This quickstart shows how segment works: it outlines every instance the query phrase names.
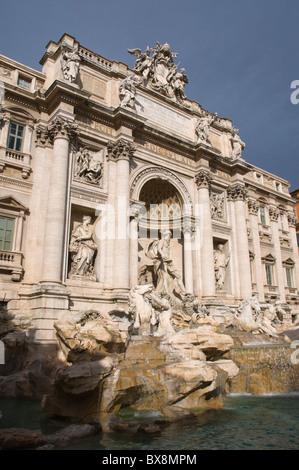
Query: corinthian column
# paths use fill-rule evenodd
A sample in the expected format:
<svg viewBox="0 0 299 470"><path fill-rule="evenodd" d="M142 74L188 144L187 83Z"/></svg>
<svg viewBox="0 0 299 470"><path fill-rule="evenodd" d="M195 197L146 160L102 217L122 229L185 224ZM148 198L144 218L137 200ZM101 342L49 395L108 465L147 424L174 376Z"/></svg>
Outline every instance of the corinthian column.
<svg viewBox="0 0 299 470"><path fill-rule="evenodd" d="M113 260L113 287L116 289L122 289L126 290L130 288L130 248L129 225L129 199L130 195L129 186L129 165L130 159L133 154L135 149L131 142L125 139L120 139L115 142L109 142L107 147L108 153L108 159L116 161L115 188L115 234Z"/></svg>
<svg viewBox="0 0 299 470"><path fill-rule="evenodd" d="M215 297L215 281L214 264L213 241L213 236L209 194L210 184L212 179L210 171L202 169L196 176L195 180L198 188L198 207L199 213L197 214L200 219L200 235L201 271L201 275L202 297Z"/></svg>
<svg viewBox="0 0 299 470"><path fill-rule="evenodd" d="M53 142L53 156L48 197L46 221L46 227L44 247L44 258L42 278L43 282L60 283L62 280L62 272L64 249L65 233L66 206L68 186L69 150L70 139L75 135L76 126L71 122L64 118L57 116L47 128L48 134Z"/></svg>
<svg viewBox="0 0 299 470"><path fill-rule="evenodd" d="M235 213L236 240L238 259L239 280L240 292L240 297L243 299L252 296L252 287L250 269L249 248L248 243L246 219L246 207L245 203L246 199L246 192L245 185L241 183L237 183L227 188L228 199L234 203Z"/></svg>

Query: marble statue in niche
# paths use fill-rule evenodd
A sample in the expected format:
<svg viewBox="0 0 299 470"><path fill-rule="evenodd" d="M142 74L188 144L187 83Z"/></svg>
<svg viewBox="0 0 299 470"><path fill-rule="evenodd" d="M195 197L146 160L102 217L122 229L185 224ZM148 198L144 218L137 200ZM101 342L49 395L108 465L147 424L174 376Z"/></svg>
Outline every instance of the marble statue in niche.
<svg viewBox="0 0 299 470"><path fill-rule="evenodd" d="M230 259L230 255L226 253L226 252L225 248L223 244L218 244L217 248L214 251L214 266L215 272L216 290L219 291L223 290L225 282L227 269Z"/></svg>
<svg viewBox="0 0 299 470"><path fill-rule="evenodd" d="M70 81L72 83L76 81L79 71L81 59L78 50L74 49L74 50L70 52L64 51L62 56L64 60L64 62L62 65L63 74L65 79Z"/></svg>
<svg viewBox="0 0 299 470"><path fill-rule="evenodd" d="M94 256L97 250L97 246L94 241L93 228L91 225L91 216L83 216L82 223L73 230L71 234L69 249L71 256L71 268L70 277L79 276L95 280L94 265Z"/></svg>
<svg viewBox="0 0 299 470"><path fill-rule="evenodd" d="M80 149L77 153L75 157L75 161L74 176L87 182L93 184L97 184L101 181L103 172L103 164L102 160L103 158L103 150L96 156L91 153L86 147Z"/></svg>
<svg viewBox="0 0 299 470"><path fill-rule="evenodd" d="M167 230L162 230L161 235L161 239L150 242L146 250L146 256L153 260L155 277L156 277L156 292L164 294L171 295L171 284L175 281L181 293L185 294L186 290L180 274L174 265L173 261L170 256L170 249L171 231Z"/></svg>

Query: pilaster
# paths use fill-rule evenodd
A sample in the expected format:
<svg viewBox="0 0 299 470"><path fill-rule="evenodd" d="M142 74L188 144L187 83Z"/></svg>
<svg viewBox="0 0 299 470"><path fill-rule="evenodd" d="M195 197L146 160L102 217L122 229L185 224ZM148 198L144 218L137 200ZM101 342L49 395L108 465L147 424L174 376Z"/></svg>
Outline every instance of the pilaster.
<svg viewBox="0 0 299 470"><path fill-rule="evenodd" d="M277 284L281 301L285 303L285 287L286 283L284 270L282 264L281 249L278 223L280 215L279 210L274 206L269 206L269 216L271 225L273 241L274 245L274 256L276 259L276 270L277 280L276 284Z"/></svg>
<svg viewBox="0 0 299 470"><path fill-rule="evenodd" d="M246 207L245 203L247 195L246 189L244 183L237 182L227 188L228 199L233 202L234 205L236 234L236 241L238 257L240 299L243 299L252 296L252 289L250 269L250 263L247 231L246 218Z"/></svg>
<svg viewBox="0 0 299 470"><path fill-rule="evenodd" d="M261 252L258 221L259 206L258 202L254 199L248 199L247 203L250 221L254 255L255 255L254 260L256 278L257 290L259 293L259 301L264 301L264 275L262 263L261 258Z"/></svg>

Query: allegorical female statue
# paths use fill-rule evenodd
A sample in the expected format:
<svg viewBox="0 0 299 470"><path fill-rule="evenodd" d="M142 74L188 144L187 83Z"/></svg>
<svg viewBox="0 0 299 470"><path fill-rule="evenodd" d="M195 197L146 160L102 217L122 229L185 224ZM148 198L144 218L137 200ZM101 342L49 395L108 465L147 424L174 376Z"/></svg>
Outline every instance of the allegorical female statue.
<svg viewBox="0 0 299 470"><path fill-rule="evenodd" d="M170 284L175 281L181 293L185 294L186 290L178 270L176 269L170 256L170 246L171 232L168 230L162 230L161 236L161 240L155 240L149 244L146 250L146 256L153 260L154 269L157 279L156 292L159 293L170 295L172 294Z"/></svg>
<svg viewBox="0 0 299 470"><path fill-rule="evenodd" d="M94 241L93 234L93 229L90 225L91 219L89 216L84 216L82 223L74 229L71 235L70 243L70 247L69 247L72 259L71 270L71 275L75 275L80 276L91 278L93 279L95 277L94 272L93 262L95 253L97 250L97 246Z"/></svg>
<svg viewBox="0 0 299 470"><path fill-rule="evenodd" d="M64 52L63 54L63 58L65 62L62 67L63 69L64 78L70 81L71 82L75 82L79 72L79 70L81 59L79 54L77 50L74 50L70 52Z"/></svg>
<svg viewBox="0 0 299 470"><path fill-rule="evenodd" d="M223 244L219 244L214 252L214 262L215 272L216 286L216 290L223 290L225 281L227 267L230 259L230 255L225 254L224 246Z"/></svg>

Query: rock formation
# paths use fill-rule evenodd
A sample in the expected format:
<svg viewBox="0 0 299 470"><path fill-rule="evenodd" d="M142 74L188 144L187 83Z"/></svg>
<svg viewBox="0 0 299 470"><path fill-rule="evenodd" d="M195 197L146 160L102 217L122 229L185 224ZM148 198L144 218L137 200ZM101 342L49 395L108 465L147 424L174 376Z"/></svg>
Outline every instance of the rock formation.
<svg viewBox="0 0 299 470"><path fill-rule="evenodd" d="M180 415L183 410L221 406L221 396L228 378L233 377L239 372L232 360L222 358L230 349L233 344L231 337L225 334L219 333L214 325L205 323L177 330L171 323L172 312L171 303L162 297L158 297L152 290L153 285L135 286L130 294L131 303L129 313L114 311L104 314L100 312L90 311L73 316L68 315L60 318L55 327L61 351L65 359L65 365L59 369L54 381L54 392L44 396L42 402L43 410L49 415L56 415L87 422L91 420L99 422L107 429L114 415L123 408L130 407L136 410L159 410L164 417Z"/></svg>

